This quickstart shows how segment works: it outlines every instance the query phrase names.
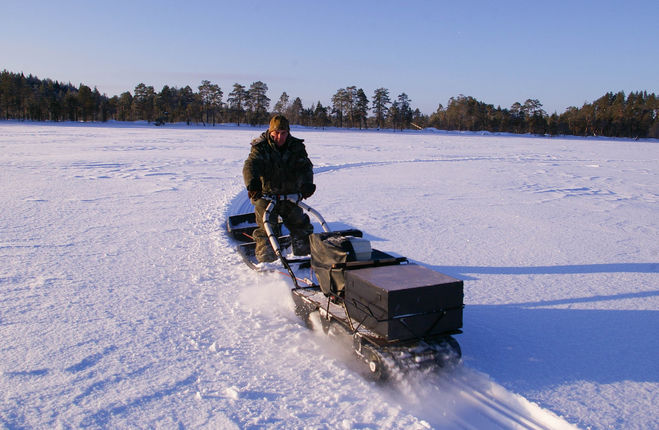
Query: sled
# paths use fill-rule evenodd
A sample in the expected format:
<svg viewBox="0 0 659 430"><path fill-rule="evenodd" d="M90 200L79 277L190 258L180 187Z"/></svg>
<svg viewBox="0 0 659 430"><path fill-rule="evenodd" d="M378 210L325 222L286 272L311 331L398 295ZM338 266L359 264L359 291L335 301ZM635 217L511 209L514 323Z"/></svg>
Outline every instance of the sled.
<svg viewBox="0 0 659 430"><path fill-rule="evenodd" d="M313 241L333 240L341 242L345 238L361 246L362 232L356 229L331 231L321 215L302 201L299 195L263 196L269 203L264 215L264 226L278 261L271 263L258 263L252 233L257 226L254 213L231 215L227 220L227 232L238 241L236 250L250 269L262 272L278 272L290 277L292 281L291 291L297 314L309 328L318 320L325 334L339 334L351 336L354 352L364 366L365 374L371 380L385 380L397 371L450 366L461 362L461 348L453 336L462 333L463 288L462 281L413 263L404 257L398 257L376 249L360 249L361 257L329 265L321 264L324 257ZM268 221L276 203L282 200L290 200L317 219L323 231L313 235L311 256L293 257L289 250L291 238L280 234L281 225ZM328 277L323 271L325 267L332 274Z"/></svg>

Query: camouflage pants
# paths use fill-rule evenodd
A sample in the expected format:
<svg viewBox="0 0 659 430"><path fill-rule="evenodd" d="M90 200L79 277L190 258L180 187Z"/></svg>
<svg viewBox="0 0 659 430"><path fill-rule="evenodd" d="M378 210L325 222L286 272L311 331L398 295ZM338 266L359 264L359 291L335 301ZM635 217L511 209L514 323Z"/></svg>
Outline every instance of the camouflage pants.
<svg viewBox="0 0 659 430"><path fill-rule="evenodd" d="M313 231L313 227L308 216L300 207L289 201L282 201L277 203L270 215L271 226L275 227L279 216L281 217L291 236L294 255L306 255L310 253L309 246L309 236ZM269 202L263 199L260 199L255 202L255 212L258 228L254 230L253 235L256 245L255 253L259 262L267 262L276 260L276 256L268 240L266 231L263 225L263 217Z"/></svg>

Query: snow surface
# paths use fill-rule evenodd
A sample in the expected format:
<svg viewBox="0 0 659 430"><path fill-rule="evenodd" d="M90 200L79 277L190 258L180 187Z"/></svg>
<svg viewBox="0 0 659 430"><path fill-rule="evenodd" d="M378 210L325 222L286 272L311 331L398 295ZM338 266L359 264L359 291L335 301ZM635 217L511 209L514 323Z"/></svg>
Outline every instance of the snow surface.
<svg viewBox="0 0 659 430"><path fill-rule="evenodd" d="M356 428L601 428L640 429L659 428L659 205L659 142L422 132L293 130L305 141L315 167L318 192L307 202L322 213L333 228L361 228L376 248L401 255L465 281L464 334L457 336L465 357L461 367L445 374L412 374L404 381L382 386L362 379L343 341L306 329L294 314L286 277L253 273L241 262L224 230L225 216L245 204L241 172L249 141L263 130L246 127L44 124L0 122L0 428Z"/></svg>

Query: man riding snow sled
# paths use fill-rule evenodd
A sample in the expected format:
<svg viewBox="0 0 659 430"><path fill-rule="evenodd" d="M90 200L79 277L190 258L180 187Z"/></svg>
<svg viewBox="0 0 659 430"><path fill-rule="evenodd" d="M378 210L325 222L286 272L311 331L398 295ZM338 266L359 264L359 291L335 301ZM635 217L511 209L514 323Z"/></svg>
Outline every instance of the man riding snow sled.
<svg viewBox="0 0 659 430"><path fill-rule="evenodd" d="M243 166L243 176L250 200L254 203L257 227L252 234L256 245L255 253L259 262L272 262L277 258L269 242L263 223L263 217L269 202L261 197L265 194L273 195L299 194L303 198L309 198L315 191L316 187L313 182L313 166L308 157L303 140L293 137L290 133L289 121L282 115L274 115L270 121L268 130L251 142L251 151ZM271 215L275 221L280 216L291 235L294 256L309 255L309 235L314 231L308 216L297 204L287 200L278 201Z"/></svg>

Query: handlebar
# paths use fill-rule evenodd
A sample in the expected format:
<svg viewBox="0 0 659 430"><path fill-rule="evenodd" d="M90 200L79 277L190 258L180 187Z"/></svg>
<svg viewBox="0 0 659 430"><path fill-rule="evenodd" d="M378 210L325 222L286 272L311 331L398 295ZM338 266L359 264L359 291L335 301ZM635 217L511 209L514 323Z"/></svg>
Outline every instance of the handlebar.
<svg viewBox="0 0 659 430"><path fill-rule="evenodd" d="M264 194L260 197L271 202L276 202L286 200L290 201L296 204L298 204L303 198L299 192L295 194L286 194L282 195L268 194Z"/></svg>
<svg viewBox="0 0 659 430"><path fill-rule="evenodd" d="M287 261L283 256L276 236L273 231L269 220L272 212L278 202L286 200L291 202L303 209L311 213L320 223L322 228L325 232L329 232L330 230L326 222L319 212L302 202L302 194L273 195L265 194L260 197L269 202L263 215L263 224L269 241L275 253L289 273L296 288L298 288L297 280L290 266Z"/></svg>
<svg viewBox="0 0 659 430"><path fill-rule="evenodd" d="M264 214L264 223L267 232L268 219L276 203L282 201L289 201L300 207L304 210L310 212L319 222L324 232L329 232L330 230L326 222L320 213L302 201L302 194L290 194L280 195L264 194L261 198L270 202Z"/></svg>

